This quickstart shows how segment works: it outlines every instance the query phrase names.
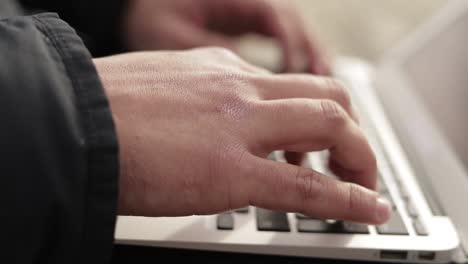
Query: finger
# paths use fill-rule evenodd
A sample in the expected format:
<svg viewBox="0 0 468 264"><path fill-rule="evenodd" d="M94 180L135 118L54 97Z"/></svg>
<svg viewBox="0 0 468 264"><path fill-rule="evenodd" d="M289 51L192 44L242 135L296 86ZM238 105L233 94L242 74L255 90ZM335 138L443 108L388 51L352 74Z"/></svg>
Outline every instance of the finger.
<svg viewBox="0 0 468 264"><path fill-rule="evenodd" d="M304 54L307 59L308 70L311 73L321 75L331 75L331 64L329 56L325 50L318 42L314 35L309 32L310 28L305 26L305 24L302 18L298 13L293 10L294 12L291 16L291 23L293 23L301 43Z"/></svg>
<svg viewBox="0 0 468 264"><path fill-rule="evenodd" d="M169 17L166 22L166 24L170 24L172 27L166 27L160 30L166 30L165 35L170 37L171 40L170 45L166 44L164 39L159 40L162 46L173 49L187 49L204 46L220 47L232 50L235 50L235 42L232 37L220 34L210 31L198 26L197 24L187 21L175 18Z"/></svg>
<svg viewBox="0 0 468 264"><path fill-rule="evenodd" d="M376 183L376 158L362 131L341 106L334 101L328 100L300 99L285 99L287 100L264 101L257 112L256 131L258 136L252 139L263 147L264 154L279 149L288 151L299 152L317 151L329 149L331 154L330 158L346 171L346 175L351 181L371 189L375 189Z"/></svg>
<svg viewBox="0 0 468 264"><path fill-rule="evenodd" d="M234 35L239 35L245 33L256 33L275 38L279 41L283 52L283 71L288 72L303 72L307 66L304 54L304 47L297 35L297 30L285 11L291 8L282 2L262 1L244 1L239 7L239 2L235 1L228 1L221 4L225 7L220 10L228 10L227 13L216 13L214 24L218 25L217 30L224 33ZM229 17L235 17L240 18L237 20L225 19ZM229 8L225 8L227 4Z"/></svg>
<svg viewBox="0 0 468 264"><path fill-rule="evenodd" d="M236 49L235 41L228 36L219 34L218 33L209 31L191 24L187 24L185 30L187 33L187 35L183 37L185 42L188 47L196 47L207 46L220 47L235 51Z"/></svg>
<svg viewBox="0 0 468 264"><path fill-rule="evenodd" d="M272 73L266 69L254 65L246 61L236 54L231 50L222 48L210 47L204 47L200 48L192 49L192 51L196 51L199 53L203 53L204 57L208 56L213 59L214 59L217 65L221 65L224 69L229 68L236 70L241 69L247 72L256 74L254 75L256 76L271 75ZM229 66L236 66L233 68Z"/></svg>
<svg viewBox="0 0 468 264"><path fill-rule="evenodd" d="M351 97L349 91L343 84L335 79L324 77L319 77L306 74L284 74L280 75L260 76L257 81L257 85L260 97L266 100L274 100L292 98L330 99L340 104L357 123L359 123L358 115L351 102Z"/></svg>
<svg viewBox="0 0 468 264"><path fill-rule="evenodd" d="M305 33L305 45L309 63L308 62L310 72L315 74L328 76L332 74L331 61L330 57L324 48L320 47L320 45L316 43L316 40L312 38L310 34Z"/></svg>
<svg viewBox="0 0 468 264"><path fill-rule="evenodd" d="M284 67L283 72L287 72L294 73L304 72L307 68L308 64L306 56L304 56L304 49L300 39L298 37L298 33L295 28L290 22L286 20L281 20L278 24L280 28L278 29L281 33L276 36L279 40L283 51L283 55Z"/></svg>
<svg viewBox="0 0 468 264"><path fill-rule="evenodd" d="M277 162L260 158L255 158L251 167L252 171L246 181L249 198L251 205L267 209L300 213L322 219L331 219L344 220L374 224L381 224L388 220L391 213L389 203L379 198L379 194L355 184L342 182L323 175L315 171L285 163Z"/></svg>
<svg viewBox="0 0 468 264"><path fill-rule="evenodd" d="M276 38L279 42L281 46L283 55L283 72L303 72L306 66L303 54L302 45L301 41L297 37L296 29L292 23L280 13L277 7L269 6L269 7L262 9L265 28L263 34Z"/></svg>

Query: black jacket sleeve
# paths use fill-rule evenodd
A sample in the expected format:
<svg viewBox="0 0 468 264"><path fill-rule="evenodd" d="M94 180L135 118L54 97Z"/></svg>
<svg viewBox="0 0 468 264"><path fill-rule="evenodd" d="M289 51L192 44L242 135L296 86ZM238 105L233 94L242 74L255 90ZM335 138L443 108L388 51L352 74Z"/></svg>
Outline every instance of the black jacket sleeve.
<svg viewBox="0 0 468 264"><path fill-rule="evenodd" d="M60 17L72 26L79 34L88 48L94 56L103 56L118 53L125 50L123 45L121 32L123 27L122 23L124 14L126 7L127 0L75 0L71 1L57 0L22 0L18 1L27 9L40 9L58 13Z"/></svg>
<svg viewBox="0 0 468 264"><path fill-rule="evenodd" d="M118 147L111 112L102 86L88 52L72 28L52 13L28 17L14 17L0 21L0 204L0 225L2 229L0 237L0 259L2 263L108 263L112 250L118 190Z"/></svg>

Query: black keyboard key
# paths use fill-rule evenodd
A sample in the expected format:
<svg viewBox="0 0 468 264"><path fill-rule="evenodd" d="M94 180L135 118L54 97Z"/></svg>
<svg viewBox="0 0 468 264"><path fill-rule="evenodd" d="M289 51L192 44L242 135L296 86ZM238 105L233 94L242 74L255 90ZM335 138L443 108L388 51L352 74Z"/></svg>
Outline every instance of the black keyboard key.
<svg viewBox="0 0 468 264"><path fill-rule="evenodd" d="M322 220L314 219L299 219L297 222L297 226L298 232L305 232L322 233L326 233L330 232L330 225L326 222Z"/></svg>
<svg viewBox="0 0 468 264"><path fill-rule="evenodd" d="M317 158L319 162L325 166L328 166L329 158L330 156L329 151L325 151L327 150L323 151L316 152L317 154Z"/></svg>
<svg viewBox="0 0 468 264"><path fill-rule="evenodd" d="M273 152L269 154L267 158L268 159L273 161L277 161L276 160L275 152Z"/></svg>
<svg viewBox="0 0 468 264"><path fill-rule="evenodd" d="M403 188L400 188L400 193L403 200L408 201L410 199L410 195L408 191L405 187L401 187Z"/></svg>
<svg viewBox="0 0 468 264"><path fill-rule="evenodd" d="M408 232L406 228L402 218L399 212L398 211L394 211L391 218L390 219L387 223L383 225L377 226L377 231L379 234L392 235L408 235Z"/></svg>
<svg viewBox="0 0 468 264"><path fill-rule="evenodd" d="M410 217L413 218L417 218L419 215L413 202L412 201L408 201L406 205L407 212Z"/></svg>
<svg viewBox="0 0 468 264"><path fill-rule="evenodd" d="M245 214L249 212L249 207L244 207L242 208L236 209L235 212L238 213Z"/></svg>
<svg viewBox="0 0 468 264"><path fill-rule="evenodd" d="M413 221L413 225L415 230L418 235L423 236L427 236L429 234L426 228L422 222L418 219L414 219Z"/></svg>
<svg viewBox="0 0 468 264"><path fill-rule="evenodd" d="M297 223L297 228L299 232L325 233L335 233L358 234L368 234L369 232L367 225L360 224L349 222L331 222L315 219L299 219Z"/></svg>
<svg viewBox="0 0 468 264"><path fill-rule="evenodd" d="M377 185L377 190L380 194L384 194L388 193L388 189L386 185L383 180L379 177L377 184L378 186Z"/></svg>
<svg viewBox="0 0 468 264"><path fill-rule="evenodd" d="M257 229L261 231L276 231L289 232L290 230L286 212L280 212L268 210L267 209L257 208L256 211Z"/></svg>
<svg viewBox="0 0 468 264"><path fill-rule="evenodd" d="M360 224L351 222L342 222L342 230L346 233L366 234L368 234L369 233L368 226L364 224Z"/></svg>
<svg viewBox="0 0 468 264"><path fill-rule="evenodd" d="M301 161L300 166L308 169L314 169L313 166L313 165L310 159L309 155L306 154Z"/></svg>
<svg viewBox="0 0 468 264"><path fill-rule="evenodd" d="M284 157L285 159L288 163L304 167L311 168L307 158L304 154L305 153L295 152L284 152Z"/></svg>
<svg viewBox="0 0 468 264"><path fill-rule="evenodd" d="M234 219L232 214L230 213L223 213L217 216L217 228L220 230L233 230L234 228Z"/></svg>
<svg viewBox="0 0 468 264"><path fill-rule="evenodd" d="M396 183L398 188L400 189L403 188L404 185L403 182L400 177L395 177L394 180L395 178L395 183Z"/></svg>
<svg viewBox="0 0 468 264"><path fill-rule="evenodd" d="M381 182L378 182L378 185L377 192L381 194L386 194L388 193L388 189L387 189L386 185Z"/></svg>

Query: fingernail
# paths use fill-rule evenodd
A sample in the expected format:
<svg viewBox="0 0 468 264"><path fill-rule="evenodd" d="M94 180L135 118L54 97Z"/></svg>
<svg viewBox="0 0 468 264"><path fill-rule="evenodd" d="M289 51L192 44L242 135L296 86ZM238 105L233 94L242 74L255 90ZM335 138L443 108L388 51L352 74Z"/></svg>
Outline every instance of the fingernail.
<svg viewBox="0 0 468 264"><path fill-rule="evenodd" d="M375 214L376 219L375 219L377 223L383 223L389 220L391 216L391 207L390 203L386 200L382 198L378 198L377 203L376 216Z"/></svg>

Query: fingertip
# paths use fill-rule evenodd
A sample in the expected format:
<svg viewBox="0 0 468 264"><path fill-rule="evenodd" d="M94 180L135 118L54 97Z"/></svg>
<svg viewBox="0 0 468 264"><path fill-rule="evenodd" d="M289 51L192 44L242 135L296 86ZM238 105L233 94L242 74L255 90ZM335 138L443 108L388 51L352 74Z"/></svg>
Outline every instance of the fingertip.
<svg viewBox="0 0 468 264"><path fill-rule="evenodd" d="M374 220L376 224L383 224L388 221L391 217L392 212L390 203L386 200L383 198L379 197L376 203L376 207L374 216Z"/></svg>

